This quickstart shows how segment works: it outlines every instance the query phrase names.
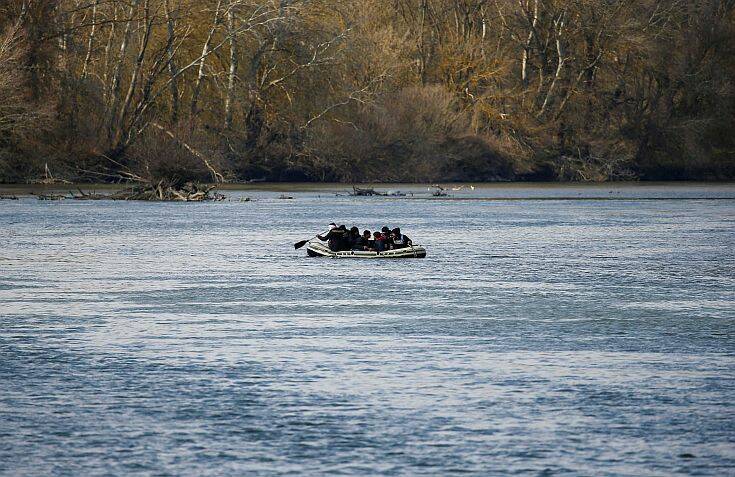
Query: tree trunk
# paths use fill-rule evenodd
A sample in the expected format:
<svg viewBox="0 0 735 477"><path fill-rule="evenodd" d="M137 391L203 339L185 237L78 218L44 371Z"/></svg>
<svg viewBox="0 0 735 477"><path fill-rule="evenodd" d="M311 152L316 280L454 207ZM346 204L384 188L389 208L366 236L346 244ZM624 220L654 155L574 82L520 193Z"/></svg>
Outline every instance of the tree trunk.
<svg viewBox="0 0 735 477"><path fill-rule="evenodd" d="M104 64L103 77L103 88L105 100L108 100L110 90L106 87L108 83L110 63L110 59L112 47L113 42L116 30L117 20L117 5L113 5L113 21L110 27L110 30L105 48L104 55L105 60Z"/></svg>
<svg viewBox="0 0 735 477"><path fill-rule="evenodd" d="M527 66L530 55L531 43L533 39L535 30L538 20L538 0L534 0L534 7L532 16L530 20L528 36L523 48L521 64L521 76L524 87L527 87L528 83L528 75ZM531 13L524 9L524 13L527 17ZM528 3L524 6L528 8Z"/></svg>
<svg viewBox="0 0 735 477"><path fill-rule="evenodd" d="M138 83L143 62L146 54L154 19L150 17L149 0L145 0L144 7L144 14L145 30L141 39L138 53L130 81L128 90L122 107L118 116L118 124L115 142L119 141L123 132L122 130L126 115L129 108Z"/></svg>
<svg viewBox="0 0 735 477"><path fill-rule="evenodd" d="M87 50L84 61L83 66L81 77L82 80L86 80L87 72L89 66L92 54L96 29L97 8L99 4L100 0L95 0L92 9L92 24L88 41Z"/></svg>
<svg viewBox="0 0 735 477"><path fill-rule="evenodd" d="M177 76L178 72L177 66L175 62L174 55L175 22L170 5L170 0L165 0L165 11L167 19L168 43L167 51L168 57L168 68L171 80L169 87L171 95L171 120L174 124L178 121L179 107L179 96Z"/></svg>
<svg viewBox="0 0 735 477"><path fill-rule="evenodd" d="M113 76L111 91L110 105L108 113L109 117L108 128L108 136L111 142L115 134L115 126L118 108L120 101L120 93L122 70L128 46L135 10L140 0L134 0L130 7L128 18L126 24L120 49L120 52Z"/></svg>
<svg viewBox="0 0 735 477"><path fill-rule="evenodd" d="M216 7L212 26L203 47L201 58L199 62L199 66L198 75L194 87L190 110L192 118L196 117L198 110L198 101L205 73L205 69L206 59L209 55L209 51L212 39L219 23L219 17L222 0L218 0Z"/></svg>
<svg viewBox="0 0 735 477"><path fill-rule="evenodd" d="M237 38L235 32L235 21L233 8L230 8L228 12L228 33L230 36L230 61L228 79L227 94L225 102L225 128L229 130L232 126L233 120L233 105L235 84L237 73L238 62L237 47Z"/></svg>
<svg viewBox="0 0 735 477"><path fill-rule="evenodd" d="M557 67L553 78L537 116L538 119L544 114L555 89L557 83L561 76L561 73L565 63L566 59L564 58L561 43L561 39L563 34L564 24L564 11L554 23L555 33L555 40L557 55Z"/></svg>

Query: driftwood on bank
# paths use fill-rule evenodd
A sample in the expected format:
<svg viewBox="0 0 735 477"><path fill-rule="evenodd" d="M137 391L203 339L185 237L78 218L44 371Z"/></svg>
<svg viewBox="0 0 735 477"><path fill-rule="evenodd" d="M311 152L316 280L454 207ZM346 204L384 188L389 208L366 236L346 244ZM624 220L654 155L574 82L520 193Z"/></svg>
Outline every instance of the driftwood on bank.
<svg viewBox="0 0 735 477"><path fill-rule="evenodd" d="M177 201L188 202L211 201L221 201L225 199L224 195L214 192L216 186L197 184L192 182L188 182L179 186L163 181L156 183L149 183L135 186L112 194L106 198L114 200L133 200L156 201Z"/></svg>
<svg viewBox="0 0 735 477"><path fill-rule="evenodd" d="M28 182L32 184L53 185L66 184L70 184L69 180L54 177L49 168L47 162L44 167L44 173L43 177L33 180Z"/></svg>
<svg viewBox="0 0 735 477"><path fill-rule="evenodd" d="M431 195L434 197L444 197L448 196L448 193L447 193L445 188L440 185L433 185L434 190L433 191Z"/></svg>
<svg viewBox="0 0 735 477"><path fill-rule="evenodd" d="M108 194L97 193L96 191L86 192L78 188L76 192L69 191L68 195L50 194L39 193L35 194L39 200L61 200L65 199L82 200L130 200L153 201L173 201L190 202L213 201L223 201L225 196L214 191L216 186L198 184L190 182L178 185L161 180L156 183L143 183L118 191Z"/></svg>
<svg viewBox="0 0 735 477"><path fill-rule="evenodd" d="M37 193L31 192L31 195L35 196L40 200L62 200L67 198L69 197L64 195L58 194L53 194Z"/></svg>
<svg viewBox="0 0 735 477"><path fill-rule="evenodd" d="M354 196L384 196L387 194L379 192L372 188L360 188L353 185L353 192L349 193L349 195Z"/></svg>
<svg viewBox="0 0 735 477"><path fill-rule="evenodd" d="M403 192L394 190L390 191L378 191L373 188L362 188L354 186L352 191L347 191L346 195L353 197L370 197L374 196L383 197L405 197L407 194ZM336 196L344 196L345 194L341 193L337 193Z"/></svg>

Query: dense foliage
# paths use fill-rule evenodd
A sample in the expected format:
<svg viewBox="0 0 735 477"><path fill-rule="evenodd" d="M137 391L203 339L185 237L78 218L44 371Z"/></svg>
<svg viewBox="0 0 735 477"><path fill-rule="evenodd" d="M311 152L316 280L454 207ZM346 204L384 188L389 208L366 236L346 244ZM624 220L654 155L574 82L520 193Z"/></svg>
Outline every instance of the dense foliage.
<svg viewBox="0 0 735 477"><path fill-rule="evenodd" d="M735 178L735 0L0 0L0 181L27 181L51 174L73 180L155 179L271 180L405 181L534 179L575 180Z"/></svg>

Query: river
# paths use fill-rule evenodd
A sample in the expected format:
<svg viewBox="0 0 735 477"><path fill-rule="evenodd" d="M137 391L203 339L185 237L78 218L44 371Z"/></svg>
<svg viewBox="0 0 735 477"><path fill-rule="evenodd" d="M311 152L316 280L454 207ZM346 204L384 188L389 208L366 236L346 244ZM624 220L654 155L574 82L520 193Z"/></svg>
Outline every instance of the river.
<svg viewBox="0 0 735 477"><path fill-rule="evenodd" d="M539 475L733 475L735 467L735 184L623 184L594 186L506 185L466 188L445 199L430 199L426 187L399 186L414 196L395 198L336 197L340 187L315 186L288 192L289 200L267 186L226 191L231 200L218 203L151 203L99 201L42 201L26 196L0 205L0 475ZM292 244L318 233L332 220L369 229L396 225L429 251L426 259L362 261L309 258Z"/></svg>

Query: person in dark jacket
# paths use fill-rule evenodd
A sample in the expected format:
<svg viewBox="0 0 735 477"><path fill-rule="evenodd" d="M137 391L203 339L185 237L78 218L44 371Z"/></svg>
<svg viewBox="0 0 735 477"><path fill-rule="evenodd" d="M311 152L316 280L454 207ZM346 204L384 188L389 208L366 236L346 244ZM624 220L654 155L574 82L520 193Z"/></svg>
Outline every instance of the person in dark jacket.
<svg viewBox="0 0 735 477"><path fill-rule="evenodd" d="M351 250L351 245L352 241L350 232L345 225L339 225L339 229L342 233L341 243L339 247L339 251L347 251Z"/></svg>
<svg viewBox="0 0 735 477"><path fill-rule="evenodd" d="M349 250L348 233L346 226L342 225L331 229L326 235L318 235L316 236L319 240L328 242L328 246L331 251L335 251Z"/></svg>
<svg viewBox="0 0 735 477"><path fill-rule="evenodd" d="M362 235L358 235L354 242L352 246L352 251L365 251L370 250L370 246L371 238L370 232L366 230Z"/></svg>
<svg viewBox="0 0 735 477"><path fill-rule="evenodd" d="M391 233L393 248L395 249L406 248L412 246L412 242L410 238L404 234L401 234L400 228L394 228Z"/></svg>
<svg viewBox="0 0 735 477"><path fill-rule="evenodd" d="M374 249L374 242L372 238L371 232L369 230L365 230L363 231L362 240L363 250L369 251Z"/></svg>
<svg viewBox="0 0 735 477"><path fill-rule="evenodd" d="M358 227L354 226L350 230L348 236L349 246L349 250L361 250L361 236Z"/></svg>
<svg viewBox="0 0 735 477"><path fill-rule="evenodd" d="M389 250L393 248L393 246L391 238L391 231L387 226L383 226L381 230L381 238L384 244L384 248L385 250Z"/></svg>

